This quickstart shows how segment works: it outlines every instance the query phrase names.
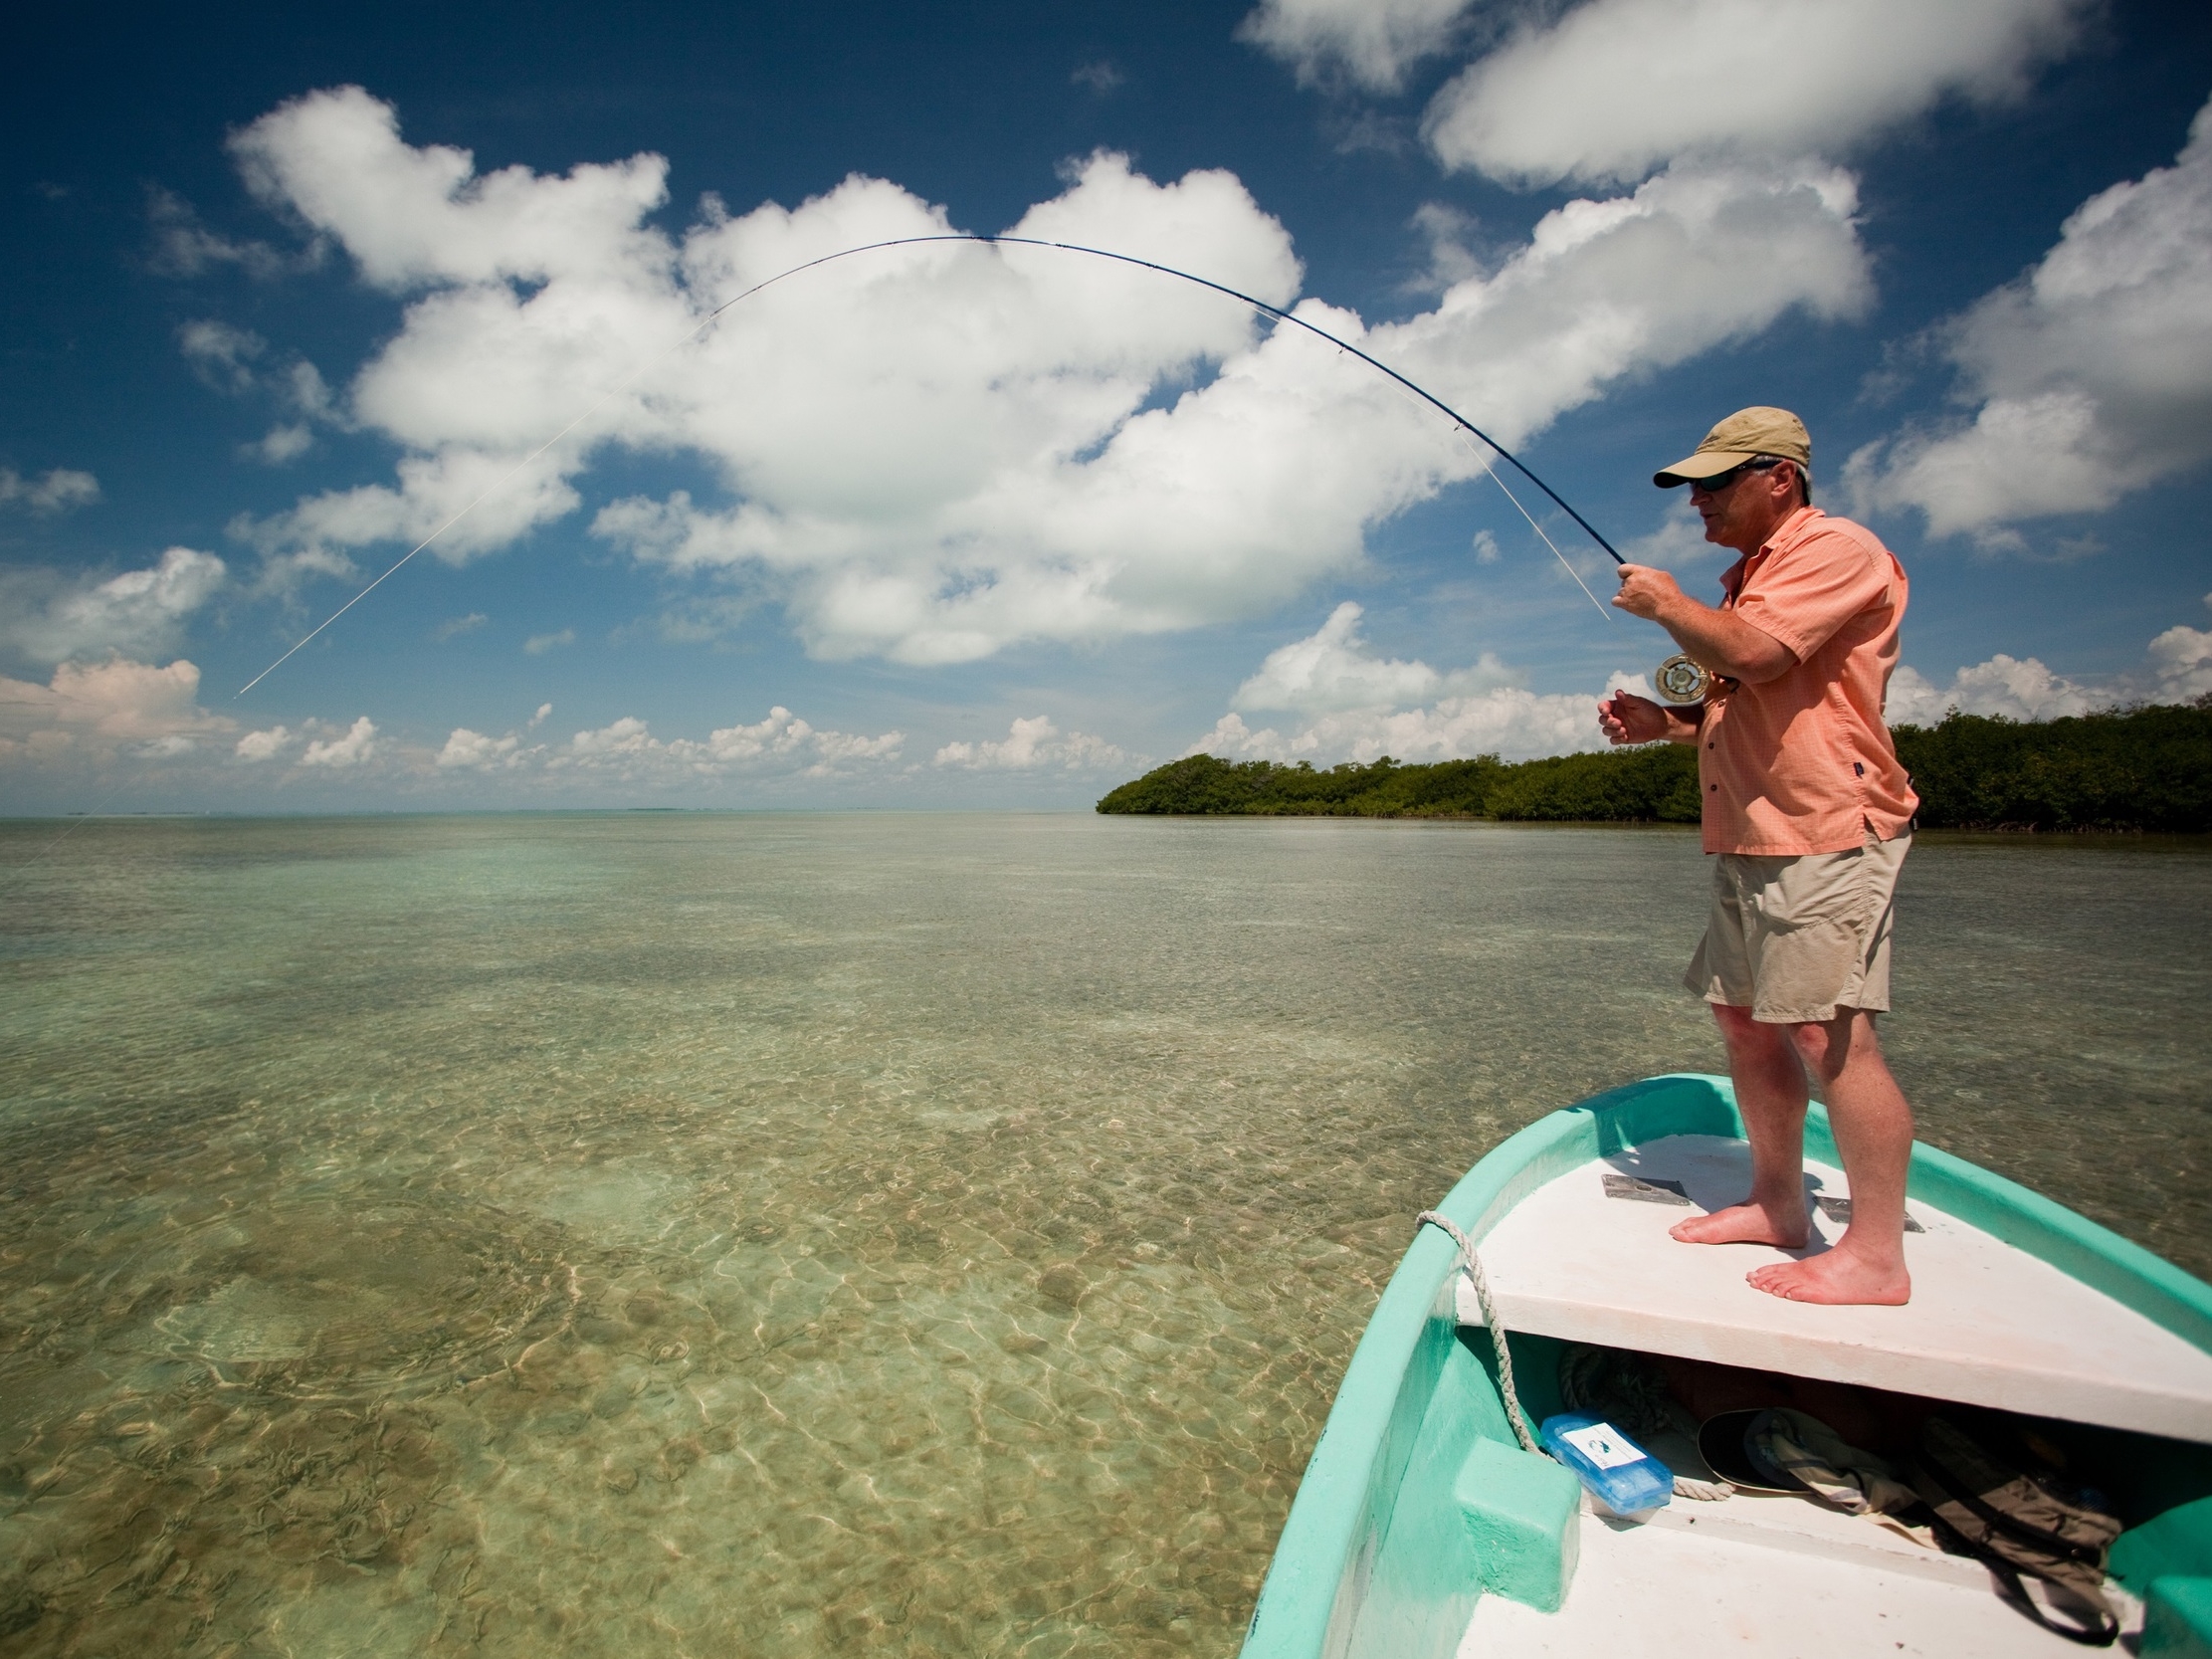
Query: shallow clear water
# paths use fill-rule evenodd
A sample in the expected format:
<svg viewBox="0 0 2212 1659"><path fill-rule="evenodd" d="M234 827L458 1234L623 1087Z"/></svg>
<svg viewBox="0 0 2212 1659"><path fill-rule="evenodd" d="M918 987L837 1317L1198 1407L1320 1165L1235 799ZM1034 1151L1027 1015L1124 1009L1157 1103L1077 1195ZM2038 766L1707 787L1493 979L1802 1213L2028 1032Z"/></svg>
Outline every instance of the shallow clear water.
<svg viewBox="0 0 2212 1659"><path fill-rule="evenodd" d="M1683 833L1438 824L995 817L617 816L89 823L27 868L55 825L0 826L0 1649L12 1653L1233 1653L1339 1373L1420 1210L1512 1128L1616 1081L1719 1062L1707 1021L1675 982L1702 921L1704 862ZM1890 1050L1930 1140L2033 1183L2202 1273L2212 1267L2205 959L2212 854L2204 845L1951 840L1911 855Z"/></svg>

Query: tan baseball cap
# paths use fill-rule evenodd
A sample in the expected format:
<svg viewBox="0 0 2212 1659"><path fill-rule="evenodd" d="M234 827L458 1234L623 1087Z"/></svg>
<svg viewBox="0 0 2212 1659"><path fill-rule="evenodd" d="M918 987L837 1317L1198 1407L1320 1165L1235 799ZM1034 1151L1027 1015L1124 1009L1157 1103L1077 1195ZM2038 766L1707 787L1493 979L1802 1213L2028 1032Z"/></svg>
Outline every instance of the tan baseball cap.
<svg viewBox="0 0 2212 1659"><path fill-rule="evenodd" d="M1666 490L1714 476L1761 455L1793 460L1809 474L1811 454L1810 436L1803 422L1788 410L1767 406L1754 406L1734 412L1712 428L1692 456L1654 475L1654 484Z"/></svg>

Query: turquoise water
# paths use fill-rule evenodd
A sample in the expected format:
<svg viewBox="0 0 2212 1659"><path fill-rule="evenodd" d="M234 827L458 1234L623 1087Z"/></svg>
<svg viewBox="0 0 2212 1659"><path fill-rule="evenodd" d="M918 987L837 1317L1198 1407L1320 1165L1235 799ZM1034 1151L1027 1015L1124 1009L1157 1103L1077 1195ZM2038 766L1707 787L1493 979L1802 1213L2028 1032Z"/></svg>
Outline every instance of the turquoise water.
<svg viewBox="0 0 2212 1659"><path fill-rule="evenodd" d="M1616 1081L1719 1062L1704 1016L1674 983L1702 921L1704 862L1683 833L1434 824L1015 817L614 816L89 823L26 869L56 825L0 825L0 1651L31 1654L1232 1654L1334 1384L1419 1210L1513 1127ZM2212 1266L2206 1179L2212 852L2200 845L1951 840L1911 855L1891 1052L1930 1140L2035 1184L2202 1273Z"/></svg>

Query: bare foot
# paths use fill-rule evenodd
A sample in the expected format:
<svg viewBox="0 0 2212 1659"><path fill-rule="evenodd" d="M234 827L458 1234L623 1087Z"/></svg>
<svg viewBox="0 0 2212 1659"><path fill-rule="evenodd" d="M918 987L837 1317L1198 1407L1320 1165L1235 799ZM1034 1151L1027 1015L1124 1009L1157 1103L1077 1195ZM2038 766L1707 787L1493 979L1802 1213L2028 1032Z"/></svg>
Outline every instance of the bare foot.
<svg viewBox="0 0 2212 1659"><path fill-rule="evenodd" d="M1839 1247L1804 1260L1762 1266L1745 1276L1752 1288L1785 1299L1825 1305L1903 1305L1910 1301L1910 1283L1905 1265L1868 1265Z"/></svg>
<svg viewBox="0 0 2212 1659"><path fill-rule="evenodd" d="M1670 1228L1670 1236L1679 1241L1702 1244L1749 1243L1791 1249L1803 1248L1809 1236L1809 1218L1801 1201L1792 1216L1751 1201L1705 1215L1689 1218Z"/></svg>

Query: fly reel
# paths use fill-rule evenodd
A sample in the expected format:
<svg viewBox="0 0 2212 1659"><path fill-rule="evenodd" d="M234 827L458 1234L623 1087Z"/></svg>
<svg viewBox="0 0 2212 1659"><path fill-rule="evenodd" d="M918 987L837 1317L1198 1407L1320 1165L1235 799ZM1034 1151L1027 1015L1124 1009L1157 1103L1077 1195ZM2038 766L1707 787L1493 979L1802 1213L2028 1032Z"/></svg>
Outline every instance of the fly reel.
<svg viewBox="0 0 2212 1659"><path fill-rule="evenodd" d="M1697 704L1705 700L1711 691L1714 677L1711 671L1685 654L1679 653L1664 661L1653 673L1653 683L1661 698L1668 703L1680 706Z"/></svg>

